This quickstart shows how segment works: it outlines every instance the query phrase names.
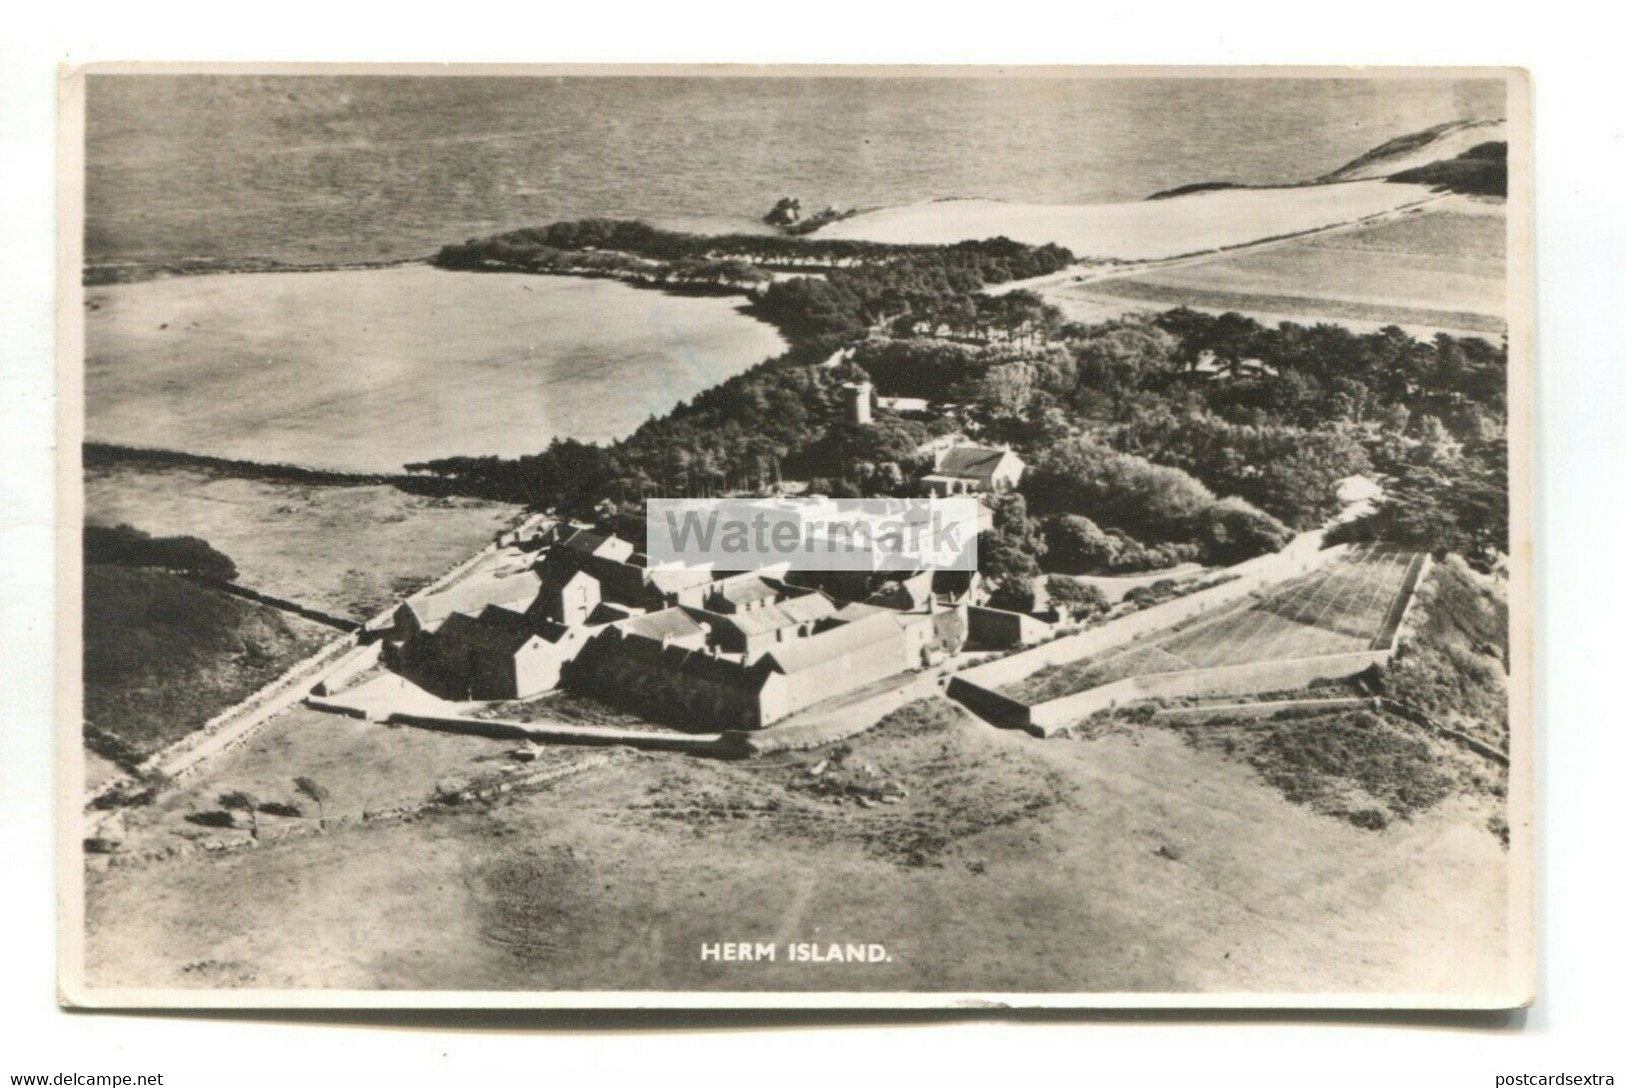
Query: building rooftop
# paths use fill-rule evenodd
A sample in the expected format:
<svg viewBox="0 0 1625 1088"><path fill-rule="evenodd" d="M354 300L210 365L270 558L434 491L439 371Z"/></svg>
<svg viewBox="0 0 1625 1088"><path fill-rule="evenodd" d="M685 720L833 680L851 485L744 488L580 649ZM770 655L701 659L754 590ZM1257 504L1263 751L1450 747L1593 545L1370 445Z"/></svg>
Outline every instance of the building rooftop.
<svg viewBox="0 0 1625 1088"><path fill-rule="evenodd" d="M621 621L616 625L624 634L645 638L656 642L670 639L691 638L704 634L704 627L681 608L670 608Z"/></svg>
<svg viewBox="0 0 1625 1088"><path fill-rule="evenodd" d="M761 661L786 674L803 671L847 654L858 652L899 635L901 627L892 615L878 613L805 638L778 645L764 654Z"/></svg>
<svg viewBox="0 0 1625 1088"><path fill-rule="evenodd" d="M717 582L707 598L720 598L741 609L761 605L765 602L775 601L784 592L784 585L753 573L748 573Z"/></svg>
<svg viewBox="0 0 1625 1088"><path fill-rule="evenodd" d="M732 614L700 612L707 620L730 625L745 635L762 634L822 619L835 614L836 606L832 600L819 592L792 599Z"/></svg>
<svg viewBox="0 0 1625 1088"><path fill-rule="evenodd" d="M541 590L542 579L532 570L512 572L488 572L469 577L440 591L404 602L416 617L420 628L433 632L452 614L477 614L489 605L497 605L522 611L535 601Z"/></svg>
<svg viewBox="0 0 1625 1088"><path fill-rule="evenodd" d="M470 648L502 654L512 654L532 638L535 632L526 616L492 604L482 610L477 616L462 612L455 612L447 618L436 633L436 643L462 644Z"/></svg>
<svg viewBox="0 0 1625 1088"><path fill-rule="evenodd" d="M967 445L961 445L942 450L936 458L935 475L952 477L984 479L990 476L1006 458L1012 458L1016 456L1010 449Z"/></svg>

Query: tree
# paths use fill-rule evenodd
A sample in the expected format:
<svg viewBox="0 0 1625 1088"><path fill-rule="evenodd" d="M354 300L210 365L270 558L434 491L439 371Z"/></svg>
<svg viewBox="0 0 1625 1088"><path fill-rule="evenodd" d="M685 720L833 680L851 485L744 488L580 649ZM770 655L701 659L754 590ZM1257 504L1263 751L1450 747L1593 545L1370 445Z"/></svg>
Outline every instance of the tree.
<svg viewBox="0 0 1625 1088"><path fill-rule="evenodd" d="M1088 618L1108 611L1110 606L1104 592L1096 585L1061 576L1051 576L1047 583L1048 597L1054 607L1074 620Z"/></svg>
<svg viewBox="0 0 1625 1088"><path fill-rule="evenodd" d="M319 783L308 777L300 776L293 779L296 790L302 795L308 798L318 806L318 826L325 829L325 804L331 797L330 791Z"/></svg>
<svg viewBox="0 0 1625 1088"><path fill-rule="evenodd" d="M228 581L236 580L238 572L232 560L200 538L189 536L154 537L125 523L112 527L85 525L83 532L85 562L134 567L146 567Z"/></svg>
<svg viewBox="0 0 1625 1088"><path fill-rule="evenodd" d="M252 838L257 841L259 837L259 829L257 819L259 801L254 795L246 791L237 790L220 794L219 803L223 809L235 812L239 811L248 813Z"/></svg>
<svg viewBox="0 0 1625 1088"><path fill-rule="evenodd" d="M1115 541L1090 519L1077 514L1064 514L1049 518L1043 525L1051 563L1055 569L1089 570L1097 568L1110 569L1116 557Z"/></svg>
<svg viewBox="0 0 1625 1088"><path fill-rule="evenodd" d="M1024 577L1029 579L1039 572L1037 560L1046 550L1041 528L1036 520L1028 515L1025 499L1018 493L982 496L992 513L992 528L978 537L978 568L986 579L1000 583L1012 577Z"/></svg>
<svg viewBox="0 0 1625 1088"><path fill-rule="evenodd" d="M1292 539L1292 532L1278 520L1241 499L1232 497L1218 501L1202 514L1199 535L1209 562L1229 565L1264 554L1278 551Z"/></svg>
<svg viewBox="0 0 1625 1088"><path fill-rule="evenodd" d="M1030 612L1035 604L1035 591L1032 577L1025 573L1015 573L1005 576L990 594L989 604L996 608L1020 612Z"/></svg>

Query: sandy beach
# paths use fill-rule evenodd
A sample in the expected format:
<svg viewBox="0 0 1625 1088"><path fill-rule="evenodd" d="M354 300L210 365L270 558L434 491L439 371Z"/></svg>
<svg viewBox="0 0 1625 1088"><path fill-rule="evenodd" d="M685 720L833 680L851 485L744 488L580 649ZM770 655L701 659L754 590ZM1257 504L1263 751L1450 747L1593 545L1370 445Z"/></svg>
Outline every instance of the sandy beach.
<svg viewBox="0 0 1625 1088"><path fill-rule="evenodd" d="M876 210L835 223L820 231L818 237L859 239L890 243L943 244L1002 235L1027 244L1055 243L1071 249L1078 257L1152 260L1249 243L1355 221L1432 198L1427 187L1375 181L1283 188L1218 190L1153 201L1078 205L1019 204L988 200L944 200Z"/></svg>

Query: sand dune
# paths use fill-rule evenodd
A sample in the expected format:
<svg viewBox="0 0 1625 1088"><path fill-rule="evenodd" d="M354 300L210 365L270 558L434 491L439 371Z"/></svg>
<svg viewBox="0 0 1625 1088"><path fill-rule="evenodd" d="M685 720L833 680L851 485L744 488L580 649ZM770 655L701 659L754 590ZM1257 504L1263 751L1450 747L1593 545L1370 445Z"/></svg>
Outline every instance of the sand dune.
<svg viewBox="0 0 1625 1088"><path fill-rule="evenodd" d="M859 239L893 243L943 244L1002 235L1030 244L1060 243L1081 257L1146 260L1216 249L1358 220L1433 198L1426 187L1374 181L1270 189L1219 190L1154 201L1091 205L1035 205L983 200L938 201L877 210L835 223L820 231L818 237Z"/></svg>
<svg viewBox="0 0 1625 1088"><path fill-rule="evenodd" d="M1323 180L1347 181L1385 177L1438 161L1454 158L1482 143L1508 140L1507 123L1499 120L1486 120L1442 126L1432 132L1390 142L1328 175ZM1418 143L1412 142L1422 136L1432 136Z"/></svg>

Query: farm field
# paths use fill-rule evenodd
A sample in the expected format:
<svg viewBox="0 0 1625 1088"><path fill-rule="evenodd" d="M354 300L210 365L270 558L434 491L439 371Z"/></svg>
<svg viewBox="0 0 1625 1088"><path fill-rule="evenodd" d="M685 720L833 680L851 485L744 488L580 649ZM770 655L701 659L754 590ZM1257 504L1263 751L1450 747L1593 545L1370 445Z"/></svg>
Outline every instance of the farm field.
<svg viewBox="0 0 1625 1088"><path fill-rule="evenodd" d="M490 804L435 809L409 822L343 825L322 835L225 855L197 854L140 867L94 868L87 874L87 979L98 986L291 988L942 990L1465 993L1504 988L1506 860L1479 798L1457 794L1377 834L1293 803L1241 761L1185 743L1170 729L1049 743L983 726L939 698L911 705L845 745L734 763L641 752L542 788L518 791ZM880 942L892 957L883 964L710 963L700 960L700 943L731 939ZM275 789L283 776L322 766L269 736L196 787L199 804L230 784ZM474 748L421 755L389 774L400 795L414 778L488 766ZM447 744L452 739L327 720L287 728L358 730L362 745ZM896 803L859 805L855 798L882 782L908 790ZM326 759L358 758L337 742Z"/></svg>
<svg viewBox="0 0 1625 1088"><path fill-rule="evenodd" d="M1212 621L1201 623L1147 646L1135 647L1041 671L1001 690L1005 694L1033 704L1134 676L1356 652L1371 649L1400 604L1399 593L1406 574L1419 557L1414 553L1378 546L1354 547L1344 559L1282 584L1265 598Z"/></svg>
<svg viewBox="0 0 1625 1088"><path fill-rule="evenodd" d="M1238 311L1270 323L1332 321L1364 331L1394 323L1422 337L1438 331L1495 338L1506 330L1506 223L1503 205L1454 195L1379 223L1322 233L1128 275L1107 274L1094 281L1060 283L1046 289L1046 295L1071 316L1096 321L1133 310L1162 309L1183 305L1212 312Z"/></svg>
<svg viewBox="0 0 1625 1088"><path fill-rule="evenodd" d="M216 469L119 462L89 466L85 473L85 520L106 526L123 522L155 535L200 535L236 562L241 585L318 610L364 621L483 547L519 514L517 506L468 498L436 498L410 494L390 485L319 485L240 476Z"/></svg>
<svg viewBox="0 0 1625 1088"><path fill-rule="evenodd" d="M775 329L744 314L737 298L671 295L604 280L507 274L456 273L414 265L357 271L220 274L155 280L86 290L86 437L92 441L184 451L242 460L360 471L399 472L406 463L457 455L515 456L540 451L556 435L591 441L624 437L648 418L785 349Z"/></svg>

